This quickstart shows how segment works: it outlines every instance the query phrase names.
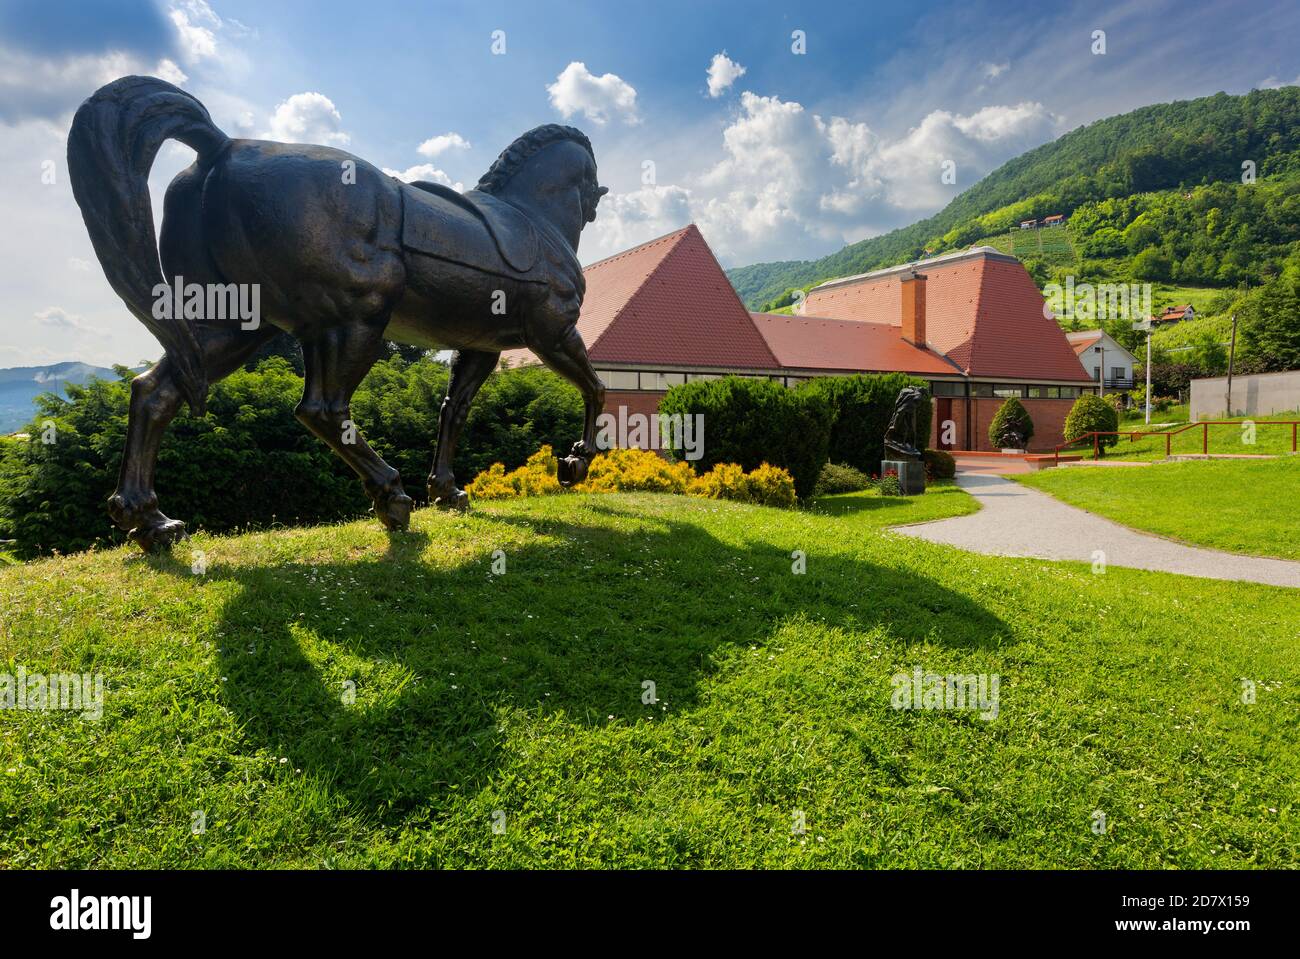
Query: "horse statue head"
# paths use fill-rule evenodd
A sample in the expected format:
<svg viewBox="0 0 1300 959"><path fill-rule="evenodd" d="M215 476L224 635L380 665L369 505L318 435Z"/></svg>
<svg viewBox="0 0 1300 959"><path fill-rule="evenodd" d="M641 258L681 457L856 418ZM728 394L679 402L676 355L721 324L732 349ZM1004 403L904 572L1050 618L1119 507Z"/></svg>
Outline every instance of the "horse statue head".
<svg viewBox="0 0 1300 959"><path fill-rule="evenodd" d="M576 250L582 229L596 218L597 203L609 189L599 185L593 149L587 136L575 128L558 124L545 124L523 134L501 153L474 189L507 201L556 231Z"/></svg>

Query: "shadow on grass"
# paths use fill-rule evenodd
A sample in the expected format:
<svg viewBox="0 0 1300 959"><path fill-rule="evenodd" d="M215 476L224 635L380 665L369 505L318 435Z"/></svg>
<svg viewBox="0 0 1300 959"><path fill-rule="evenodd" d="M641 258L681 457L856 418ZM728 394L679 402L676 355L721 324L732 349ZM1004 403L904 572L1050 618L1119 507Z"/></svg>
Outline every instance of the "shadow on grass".
<svg viewBox="0 0 1300 959"><path fill-rule="evenodd" d="M286 563L267 567L212 567L209 578L233 580L242 587L221 612L219 658L226 704L235 712L249 742L324 778L358 808L386 823L435 814L453 790L481 788L502 763L500 725L515 708L587 728L688 710L698 703L700 687L730 648L765 644L782 625L796 618L861 631L883 624L900 639L966 647L990 647L1010 629L983 607L928 578L818 550L818 542L723 542L701 526L604 504L590 507L581 522L515 514L471 516L472 523L529 528L537 538L507 552L505 575L493 575L491 548L452 568L430 566L419 557L439 545L423 532L392 534L386 555L333 564ZM190 576L188 567L173 559L152 560L159 572ZM807 552L807 574L793 575L791 550ZM654 681L659 705L642 704L644 680ZM344 680L356 682L355 704L344 703ZM635 530L611 528L609 520L641 522Z"/></svg>

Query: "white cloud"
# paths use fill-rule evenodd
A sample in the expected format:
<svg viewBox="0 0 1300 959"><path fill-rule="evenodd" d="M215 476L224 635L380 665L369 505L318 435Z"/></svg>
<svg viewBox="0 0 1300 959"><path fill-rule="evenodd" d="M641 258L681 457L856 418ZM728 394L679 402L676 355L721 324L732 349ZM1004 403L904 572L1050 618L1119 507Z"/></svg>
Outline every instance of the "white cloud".
<svg viewBox="0 0 1300 959"><path fill-rule="evenodd" d="M392 168L383 167L383 173L408 183L418 180L428 181L448 186L459 192L464 192L464 185L459 182L453 182L445 172L435 167L431 164L426 163L412 166L400 171Z"/></svg>
<svg viewBox="0 0 1300 959"><path fill-rule="evenodd" d="M75 338L81 336L87 336L98 338L107 335L107 331L97 327L87 325L81 316L70 313L61 307L53 306L36 312L34 315L39 323L54 330L58 334L66 336L71 335Z"/></svg>
<svg viewBox="0 0 1300 959"><path fill-rule="evenodd" d="M597 124L603 125L614 115L629 124L638 123L636 99L636 89L613 73L607 73L597 77L591 73L583 62L573 60L557 77L556 81L546 87L552 105L566 119L578 113Z"/></svg>
<svg viewBox="0 0 1300 959"><path fill-rule="evenodd" d="M341 115L331 100L320 92L303 92L291 96L276 107L270 122L270 138L287 142L314 143L343 146L350 142L350 136L341 129L342 121Z"/></svg>
<svg viewBox="0 0 1300 959"><path fill-rule="evenodd" d="M934 110L904 135L888 139L864 123L840 116L820 117L795 102L745 91L740 98L740 112L722 132L722 157L698 175L683 177L679 183L638 189L604 198L594 228L596 253L609 254L695 221L724 262L737 263L817 255L914 220L920 211L937 210L985 173L1025 149L1050 139L1058 129L1057 119L1039 103L990 106L967 115ZM942 183L945 159L955 163L957 183Z"/></svg>
<svg viewBox="0 0 1300 959"><path fill-rule="evenodd" d="M618 252L657 236L679 229L692 219L690 190L674 185L648 186L625 193L610 193L600 200L598 217L589 229L593 233L595 249L598 257Z"/></svg>
<svg viewBox="0 0 1300 959"><path fill-rule="evenodd" d="M154 75L170 83L177 85L184 84L189 78L175 62L167 58L162 58L155 67Z"/></svg>
<svg viewBox="0 0 1300 959"><path fill-rule="evenodd" d="M1289 81L1284 81L1280 80L1275 76L1272 75L1259 82L1257 89L1277 89L1285 86L1300 85L1300 76L1293 80Z"/></svg>
<svg viewBox="0 0 1300 959"><path fill-rule="evenodd" d="M417 148L418 153L431 159L451 149L466 150L470 148L471 144L459 134L454 132L435 136L420 144Z"/></svg>
<svg viewBox="0 0 1300 959"><path fill-rule="evenodd" d="M746 73L746 68L729 58L724 51L713 56L707 71L709 97L718 98L724 91L731 87L736 80Z"/></svg>
<svg viewBox="0 0 1300 959"><path fill-rule="evenodd" d="M981 65L981 69L985 78L989 80L995 79L1010 69L1010 61L1004 61L1000 63L993 63L989 62Z"/></svg>
<svg viewBox="0 0 1300 959"><path fill-rule="evenodd" d="M204 59L216 57L217 53L216 37L211 27L202 25L197 21L205 20L213 26L219 28L220 23L206 3L201 3L197 6L191 3L186 5L186 9L174 8L169 11L169 16L177 31L182 54L187 63L195 63Z"/></svg>

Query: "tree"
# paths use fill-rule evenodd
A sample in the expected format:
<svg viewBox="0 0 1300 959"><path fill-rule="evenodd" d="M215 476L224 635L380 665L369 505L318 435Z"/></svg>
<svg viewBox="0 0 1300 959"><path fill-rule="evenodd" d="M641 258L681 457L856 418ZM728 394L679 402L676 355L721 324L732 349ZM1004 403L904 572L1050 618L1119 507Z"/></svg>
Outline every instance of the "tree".
<svg viewBox="0 0 1300 959"><path fill-rule="evenodd" d="M1118 413L1112 405L1094 394L1089 393L1081 396L1073 406L1066 418L1064 429L1065 440L1069 442L1094 432L1115 432L1118 428ZM1098 447L1103 456L1106 448L1115 445L1119 439L1116 435L1097 437Z"/></svg>
<svg viewBox="0 0 1300 959"><path fill-rule="evenodd" d="M1135 279L1154 281L1169 280L1171 272L1171 261L1158 247L1152 246L1147 248L1133 258L1131 270Z"/></svg>
<svg viewBox="0 0 1300 959"><path fill-rule="evenodd" d="M1296 280L1296 272L1288 268L1288 272L1249 295L1245 309L1246 317L1241 332L1243 357L1252 361L1252 365L1264 371L1300 370L1300 284Z"/></svg>
<svg viewBox="0 0 1300 959"><path fill-rule="evenodd" d="M988 434L990 444L995 448L1005 446L1004 438L1009 431L1022 437L1025 449L1034 433L1033 421L1028 412L1018 398L1012 397L1006 400L996 412L990 425Z"/></svg>

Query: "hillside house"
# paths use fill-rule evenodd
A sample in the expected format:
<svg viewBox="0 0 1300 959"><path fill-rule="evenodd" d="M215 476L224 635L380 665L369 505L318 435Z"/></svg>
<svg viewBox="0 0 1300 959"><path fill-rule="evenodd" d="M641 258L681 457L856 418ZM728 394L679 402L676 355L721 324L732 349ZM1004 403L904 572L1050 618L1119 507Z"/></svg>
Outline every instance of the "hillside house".
<svg viewBox="0 0 1300 959"><path fill-rule="evenodd" d="M1150 317L1151 322L1157 324L1171 324L1194 318L1196 314L1194 308L1189 304L1178 306L1168 306L1160 314Z"/></svg>
<svg viewBox="0 0 1300 959"><path fill-rule="evenodd" d="M1094 383L1102 392L1131 390L1134 385L1134 374L1137 358L1101 329L1068 333L1067 338L1085 370L1089 372Z"/></svg>
<svg viewBox="0 0 1300 959"><path fill-rule="evenodd" d="M1043 218L1043 225L1047 227L1052 227L1064 225L1066 221L1065 215L1057 214Z"/></svg>

